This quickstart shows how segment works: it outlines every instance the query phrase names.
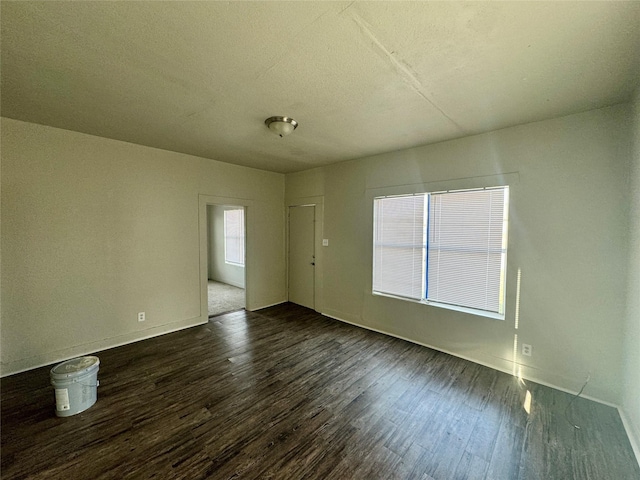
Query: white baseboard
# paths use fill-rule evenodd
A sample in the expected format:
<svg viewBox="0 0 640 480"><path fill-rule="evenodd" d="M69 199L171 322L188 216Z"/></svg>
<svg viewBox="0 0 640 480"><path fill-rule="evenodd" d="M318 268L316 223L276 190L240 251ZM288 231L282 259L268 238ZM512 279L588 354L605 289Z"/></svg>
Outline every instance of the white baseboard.
<svg viewBox="0 0 640 480"><path fill-rule="evenodd" d="M361 320L357 315L350 314L346 314L343 312L336 311L331 309L326 309L325 312L320 312L322 315L356 326L381 333L391 335L391 334L371 328L369 328L357 322ZM399 336L395 338L400 338Z"/></svg>
<svg viewBox="0 0 640 480"><path fill-rule="evenodd" d="M419 345L469 361L513 376L513 370L510 368L504 368L494 364L474 358L469 357L438 347L409 338L372 327L360 324L355 321L346 320L335 315L327 313L321 313L325 316L352 325L409 342ZM519 375L524 380L530 381L536 383L573 395L577 395L578 391L571 390L540 379L534 376L526 374ZM618 405L598 398L583 394L580 397L605 405L618 409Z"/></svg>
<svg viewBox="0 0 640 480"><path fill-rule="evenodd" d="M622 407L618 407L618 411L629 440L637 460L639 467L640 465L640 431L634 427L633 423L630 420Z"/></svg>
<svg viewBox="0 0 640 480"><path fill-rule="evenodd" d="M144 330L85 344L22 359L1 365L0 377L8 376L77 357L98 352L181 330L204 324L209 320L195 317ZM512 375L513 372L493 365L460 355L456 353L379 329L360 324L355 321L346 320L334 314L318 312L323 315L341 322L423 346L441 352ZM583 394L582 397L617 409L637 460L640 466L640 438L624 411L620 406ZM538 383L576 396L578 392L554 385L536 378L522 375L523 379ZM279 305L287 301L286 300L254 308L249 311L254 311Z"/></svg>
<svg viewBox="0 0 640 480"><path fill-rule="evenodd" d="M101 340L41 354L2 364L1 367L0 377L12 375L44 366L49 365L84 355L93 354L108 349L113 348L147 339L181 330L206 323L207 319L203 321L201 316L188 319L177 321L143 330Z"/></svg>
<svg viewBox="0 0 640 480"><path fill-rule="evenodd" d="M206 323L208 321L208 317L198 317L177 321L143 330L71 347L57 350L0 364L0 377L10 376L44 366L61 362L72 358L95 353L108 349L113 348L181 330ZM286 299L272 304L256 307L248 311L253 311L285 303Z"/></svg>
<svg viewBox="0 0 640 480"><path fill-rule="evenodd" d="M256 307L254 307L250 309L247 308L247 310L252 312L271 307L275 306L280 305L287 302L287 300L283 300L275 303L270 304Z"/></svg>

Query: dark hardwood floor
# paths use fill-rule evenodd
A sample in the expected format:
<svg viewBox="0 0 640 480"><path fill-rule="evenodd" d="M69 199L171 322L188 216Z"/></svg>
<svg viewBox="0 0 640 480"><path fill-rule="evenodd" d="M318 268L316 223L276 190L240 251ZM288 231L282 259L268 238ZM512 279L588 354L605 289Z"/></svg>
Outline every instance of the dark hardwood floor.
<svg viewBox="0 0 640 480"><path fill-rule="evenodd" d="M296 305L286 304L252 313L241 311L212 318L208 324L98 353L101 360L97 403L85 412L65 419L54 416L54 398L47 367L2 379L1 477L7 479L185 478L246 479L563 479L640 479L640 472L616 409L580 398L571 403L568 414L582 428L574 429L563 413L573 396L529 382L524 383L508 375L433 350L335 321ZM533 398L529 415L523 407L527 389Z"/></svg>

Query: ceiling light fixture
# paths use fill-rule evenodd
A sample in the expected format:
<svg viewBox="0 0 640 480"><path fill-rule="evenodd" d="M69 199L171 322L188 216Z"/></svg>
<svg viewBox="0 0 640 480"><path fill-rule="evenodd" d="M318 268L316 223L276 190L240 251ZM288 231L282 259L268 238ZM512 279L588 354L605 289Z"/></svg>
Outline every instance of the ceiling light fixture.
<svg viewBox="0 0 640 480"><path fill-rule="evenodd" d="M283 116L273 116L265 120L265 123L270 130L281 137L287 136L295 130L298 124L295 120L289 117Z"/></svg>

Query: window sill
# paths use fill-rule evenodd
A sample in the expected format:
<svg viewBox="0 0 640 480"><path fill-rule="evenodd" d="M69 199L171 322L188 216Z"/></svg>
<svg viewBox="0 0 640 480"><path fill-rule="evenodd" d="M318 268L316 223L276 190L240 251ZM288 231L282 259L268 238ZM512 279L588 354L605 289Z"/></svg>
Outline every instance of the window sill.
<svg viewBox="0 0 640 480"><path fill-rule="evenodd" d="M391 298L425 305L432 306L455 311L483 317L490 318L497 320L505 320L505 315L466 307L446 304L425 300L421 300L384 293L378 292L372 292L373 295L378 296Z"/></svg>

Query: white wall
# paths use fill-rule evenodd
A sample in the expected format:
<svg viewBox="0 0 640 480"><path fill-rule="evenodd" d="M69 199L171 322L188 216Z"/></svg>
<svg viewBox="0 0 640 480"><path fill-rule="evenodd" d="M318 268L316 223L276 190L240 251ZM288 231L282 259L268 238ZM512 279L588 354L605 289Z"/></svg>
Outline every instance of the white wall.
<svg viewBox="0 0 640 480"><path fill-rule="evenodd" d="M250 257L247 261L247 301L249 310L286 300L284 244L284 176L181 154L3 118L1 122L2 162L1 210L2 219L1 338L1 371L3 375L204 322L208 319L202 301L201 277L199 200L204 195L244 199L237 204L252 204L247 216ZM139 323L135 315L145 310L147 321Z"/></svg>
<svg viewBox="0 0 640 480"><path fill-rule="evenodd" d="M632 157L630 200L630 241L629 270L627 294L627 321L625 333L624 366L624 372L622 398L622 412L630 438L633 444L636 455L640 463L640 87L635 92L633 103L633 122L634 141Z"/></svg>
<svg viewBox="0 0 640 480"><path fill-rule="evenodd" d="M208 264L208 278L220 282L232 285L241 288L245 288L245 270L244 266L230 264L225 262L224 227L224 213L225 209L234 208L221 205L207 205L207 219L209 247Z"/></svg>
<svg viewBox="0 0 640 480"><path fill-rule="evenodd" d="M323 248L323 313L424 344L506 371L514 371L513 345L516 332L520 343L533 344L533 356L514 359L525 377L577 392L589 373L592 378L584 393L607 402L620 402L628 238L627 180L630 139L628 106L620 106L514 127L482 135L341 163L307 172L286 175L286 197L324 196L324 238L329 238L329 247ZM507 182L511 185L506 321L500 321L371 294L373 196L379 194L469 187ZM515 287L518 268L523 272L519 329L515 329Z"/></svg>

